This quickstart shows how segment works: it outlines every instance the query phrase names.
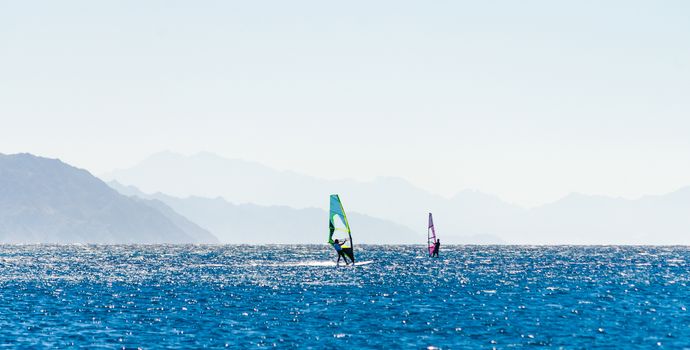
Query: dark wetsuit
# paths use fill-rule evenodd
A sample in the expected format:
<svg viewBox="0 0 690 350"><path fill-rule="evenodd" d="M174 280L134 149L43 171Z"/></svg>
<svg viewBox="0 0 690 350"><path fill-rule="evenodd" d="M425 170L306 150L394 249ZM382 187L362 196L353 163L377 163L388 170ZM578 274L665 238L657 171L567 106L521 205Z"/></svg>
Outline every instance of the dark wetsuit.
<svg viewBox="0 0 690 350"><path fill-rule="evenodd" d="M440 245L440 242L437 241L434 245L434 248L432 253L432 257L438 257Z"/></svg>

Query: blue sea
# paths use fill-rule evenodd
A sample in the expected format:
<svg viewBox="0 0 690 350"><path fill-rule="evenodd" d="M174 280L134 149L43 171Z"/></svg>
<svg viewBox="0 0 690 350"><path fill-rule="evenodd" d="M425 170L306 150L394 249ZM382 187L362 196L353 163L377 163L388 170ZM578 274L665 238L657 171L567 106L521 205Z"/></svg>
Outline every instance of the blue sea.
<svg viewBox="0 0 690 350"><path fill-rule="evenodd" d="M301 246L94 246L0 245L0 347L12 348L165 349L222 348L305 348L326 349L395 348L428 349L549 347L554 348L690 348L690 297L688 264L690 247L606 247L442 246L440 259L427 258L423 246L356 246L357 259L372 262L363 266L335 268L333 250L325 245Z"/></svg>

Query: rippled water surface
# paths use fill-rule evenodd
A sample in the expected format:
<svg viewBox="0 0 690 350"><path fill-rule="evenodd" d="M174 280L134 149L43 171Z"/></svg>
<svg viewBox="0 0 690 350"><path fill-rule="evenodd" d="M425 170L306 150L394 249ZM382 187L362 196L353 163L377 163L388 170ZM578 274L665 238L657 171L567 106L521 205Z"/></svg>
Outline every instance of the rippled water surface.
<svg viewBox="0 0 690 350"><path fill-rule="evenodd" d="M690 346L690 293L688 288L690 249L685 247L484 247L470 246L442 247L440 260L426 258L421 247L387 246L361 246L358 251L358 260L372 260L371 264L353 268L333 267L334 252L326 246L0 246L0 346L16 348L54 347L115 348L337 348L497 348L542 346L573 348L613 347L624 348L680 348Z"/></svg>

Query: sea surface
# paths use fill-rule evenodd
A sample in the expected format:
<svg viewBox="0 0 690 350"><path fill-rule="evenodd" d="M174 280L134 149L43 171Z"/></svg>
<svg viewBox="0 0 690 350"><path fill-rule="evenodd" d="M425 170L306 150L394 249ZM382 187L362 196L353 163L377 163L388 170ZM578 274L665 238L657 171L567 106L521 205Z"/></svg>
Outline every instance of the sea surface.
<svg viewBox="0 0 690 350"><path fill-rule="evenodd" d="M0 348L135 348L152 349L237 348L241 349L282 348L349 349L372 348L448 349L469 348L679 348L690 347L690 302L689 275L690 247L604 247L442 246L440 259L427 258L422 246L356 246L357 259L372 263L355 267L335 267L333 250L325 245L301 246L98 246L0 245Z"/></svg>

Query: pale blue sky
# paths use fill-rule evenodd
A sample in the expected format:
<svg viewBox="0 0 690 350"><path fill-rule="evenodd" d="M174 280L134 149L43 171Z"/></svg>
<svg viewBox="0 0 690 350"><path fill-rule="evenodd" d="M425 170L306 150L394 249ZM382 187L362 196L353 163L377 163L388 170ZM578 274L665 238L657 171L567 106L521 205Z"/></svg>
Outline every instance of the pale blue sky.
<svg viewBox="0 0 690 350"><path fill-rule="evenodd" d="M322 177L367 179L383 175L403 177L424 188L447 196L466 188L478 189L526 206L552 201L572 191L630 197L669 191L690 183L690 1L265 1L1 1L0 16L0 153L26 151L62 159L98 173L130 165L154 152L167 149L184 153L207 151Z"/></svg>

